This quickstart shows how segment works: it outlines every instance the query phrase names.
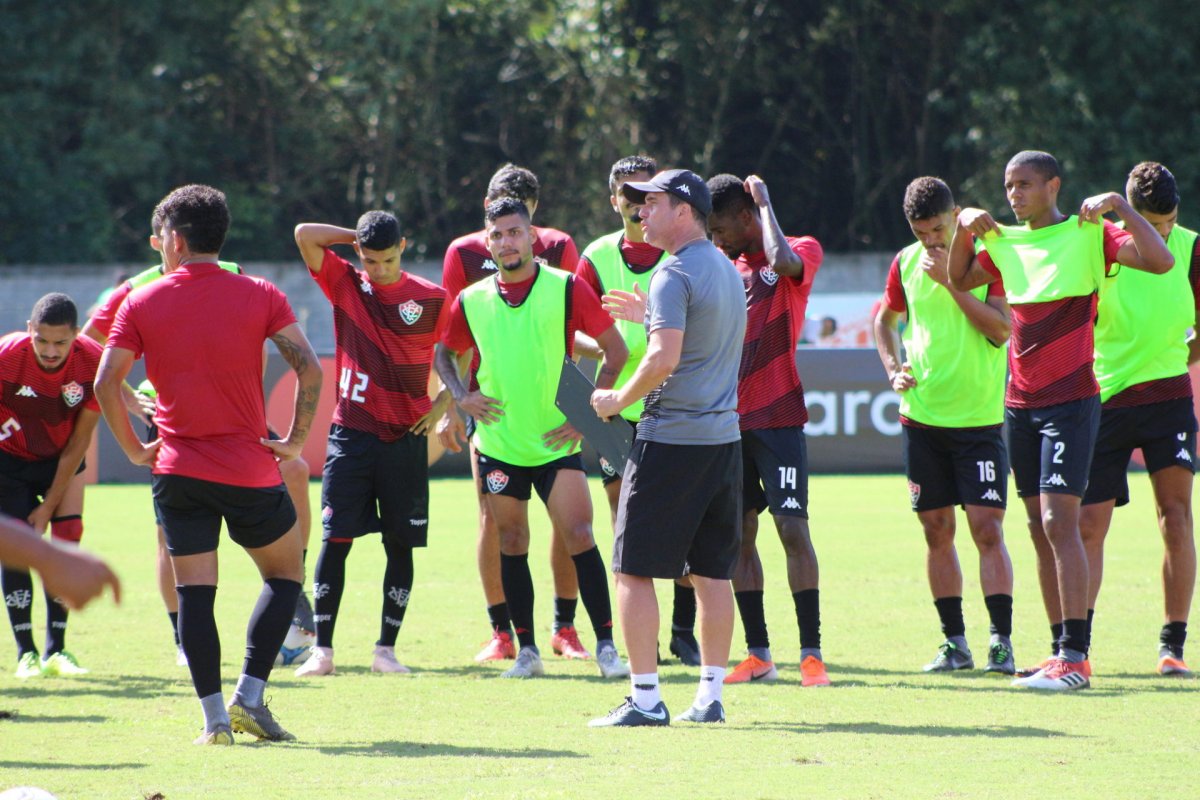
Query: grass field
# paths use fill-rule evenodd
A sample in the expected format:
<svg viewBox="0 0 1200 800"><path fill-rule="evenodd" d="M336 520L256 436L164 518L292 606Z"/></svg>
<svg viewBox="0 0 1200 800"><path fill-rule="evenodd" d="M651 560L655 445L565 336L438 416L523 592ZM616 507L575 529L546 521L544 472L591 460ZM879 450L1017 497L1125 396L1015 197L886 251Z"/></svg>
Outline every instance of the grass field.
<svg viewBox="0 0 1200 800"><path fill-rule="evenodd" d="M201 715L185 669L176 667L167 622L153 580L153 522L145 486L91 488L87 500L85 544L109 558L124 579L126 598L118 609L107 600L72 618L68 645L93 672L84 678L16 680L7 667L0 677L0 708L16 715L0 722L0 787L33 784L66 798L186 798L667 797L1026 798L1047 794L1101 798L1192 795L1200 759L1200 683L1154 675L1160 608L1160 546L1144 477L1134 478L1134 503L1116 514L1094 642L1095 688L1060 697L1010 689L1006 680L981 675L927 676L920 671L941 639L923 575L924 550L901 477L816 477L811 486L814 538L821 562L824 648L833 687L801 690L796 666L799 648L780 546L763 530L767 615L782 681L726 687L727 726L624 730L590 730L585 723L617 704L628 690L627 682L605 682L590 663L564 662L548 654L548 632L541 635L548 677L528 682L498 681L499 665L478 666L470 659L488 632L474 562L474 501L467 481L434 482L430 548L417 555L417 584L397 650L414 675L382 676L368 672L377 630L382 549L369 539L353 550L337 636L338 676L303 682L282 669L268 690L273 709L299 742L257 745L242 736L234 749L192 747ZM240 666L245 619L259 586L248 557L225 541L218 607L227 694ZM1014 642L1019 666L1045 657L1048 638L1022 515L1012 514L1008 539L1017 575ZM961 544L969 637L979 658L988 633L972 547ZM548 629L552 615L544 512L532 504L539 629ZM664 699L674 714L683 711L694 693L695 671L678 665L663 667ZM598 537L607 562L612 537L597 481ZM45 605L37 593L34 618L40 634ZM661 584L665 623L669 624L669 586Z"/></svg>

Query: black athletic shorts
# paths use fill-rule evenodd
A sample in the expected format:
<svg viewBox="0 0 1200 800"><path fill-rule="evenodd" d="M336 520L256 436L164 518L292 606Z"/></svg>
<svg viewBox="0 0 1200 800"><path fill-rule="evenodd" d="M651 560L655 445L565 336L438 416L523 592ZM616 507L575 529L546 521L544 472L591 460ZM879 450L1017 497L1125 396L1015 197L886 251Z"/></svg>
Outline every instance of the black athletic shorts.
<svg viewBox="0 0 1200 800"><path fill-rule="evenodd" d="M187 556L215 551L219 544L221 523L224 519L231 539L237 544L248 549L260 548L276 541L292 528L297 518L294 506L283 483L269 487L242 487L183 476L162 474L152 476L152 489L157 516L161 519L168 551L174 556Z"/></svg>
<svg viewBox="0 0 1200 800"><path fill-rule="evenodd" d="M612 483L621 479L621 477L608 461L601 456L599 462L602 479L602 485L606 487ZM628 423L631 425L635 440L636 438L637 424L633 423Z"/></svg>
<svg viewBox="0 0 1200 800"><path fill-rule="evenodd" d="M1170 466L1178 466L1194 473L1197 423L1191 397L1134 407L1103 409L1101 415L1100 430L1092 462L1088 485L1083 500L1085 505L1116 500L1116 506L1126 505L1129 501L1127 473L1133 450L1140 448L1148 472L1153 473Z"/></svg>
<svg viewBox="0 0 1200 800"><path fill-rule="evenodd" d="M559 458L545 464L534 467L523 467L510 464L480 453L476 453L480 484L479 490L482 495L492 494L505 496L528 502L534 489L544 504L548 502L558 472L562 470L576 470L586 473L581 456L577 453Z"/></svg>
<svg viewBox="0 0 1200 800"><path fill-rule="evenodd" d="M902 425L904 461L912 509L919 512L959 505L971 505L1006 508L1009 466L1001 425L977 428L945 428Z"/></svg>
<svg viewBox="0 0 1200 800"><path fill-rule="evenodd" d="M731 579L737 563L742 531L742 448L739 441L717 445L677 445L639 440L634 443L624 477L618 507L612 566L614 572L645 577L672 579L691 573L712 579Z"/></svg>
<svg viewBox="0 0 1200 800"><path fill-rule="evenodd" d="M743 508L758 513L767 508L775 516L794 516L807 519L808 484L806 440L802 426L772 429L746 430L741 432L741 453L743 468Z"/></svg>
<svg viewBox="0 0 1200 800"><path fill-rule="evenodd" d="M1084 495L1100 421L1100 399L1096 396L1044 408L1006 408L1005 414L1008 427L1008 450L1019 498L1031 497L1043 493L1071 494L1080 497Z"/></svg>
<svg viewBox="0 0 1200 800"><path fill-rule="evenodd" d="M24 521L40 503L52 484L58 465L58 458L35 460L25 460L0 451L0 512ZM80 464L76 474L82 472L86 466L86 460Z"/></svg>
<svg viewBox="0 0 1200 800"><path fill-rule="evenodd" d="M428 530L428 441L425 435L408 434L392 442L384 442L375 435L335 424L331 426L323 471L322 494L322 522L324 538L355 538L375 531L413 547L426 547Z"/></svg>

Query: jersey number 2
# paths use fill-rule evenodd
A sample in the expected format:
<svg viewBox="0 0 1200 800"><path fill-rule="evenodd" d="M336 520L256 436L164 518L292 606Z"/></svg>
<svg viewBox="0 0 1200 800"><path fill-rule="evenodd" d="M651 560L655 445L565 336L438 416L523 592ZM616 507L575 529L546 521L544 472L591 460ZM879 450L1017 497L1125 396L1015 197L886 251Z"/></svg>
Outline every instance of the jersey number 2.
<svg viewBox="0 0 1200 800"><path fill-rule="evenodd" d="M339 385L342 397L358 403L364 403L366 399L363 395L369 382L369 377L366 373L358 372L353 372L348 368L343 368L340 376Z"/></svg>

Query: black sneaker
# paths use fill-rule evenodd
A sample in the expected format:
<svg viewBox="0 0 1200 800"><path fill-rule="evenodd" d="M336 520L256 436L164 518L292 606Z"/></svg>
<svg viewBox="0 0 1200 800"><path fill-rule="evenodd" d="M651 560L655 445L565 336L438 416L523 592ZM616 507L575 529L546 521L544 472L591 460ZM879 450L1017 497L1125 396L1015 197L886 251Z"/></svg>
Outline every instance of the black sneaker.
<svg viewBox="0 0 1200 800"><path fill-rule="evenodd" d="M655 707L649 710L643 710L634 704L631 697L626 697L623 703L615 708L604 717L591 720L588 724L589 727L599 727L668 726L670 722L670 717L664 703L660 701Z"/></svg>
<svg viewBox="0 0 1200 800"><path fill-rule="evenodd" d="M682 714L673 719L677 722L718 723L725 723L725 714L721 701L714 700L702 708L698 708L694 705Z"/></svg>
<svg viewBox="0 0 1200 800"><path fill-rule="evenodd" d="M691 632L683 633L673 631L669 647L669 651L678 658L684 665L696 667L701 665L701 657L698 647L698 642Z"/></svg>

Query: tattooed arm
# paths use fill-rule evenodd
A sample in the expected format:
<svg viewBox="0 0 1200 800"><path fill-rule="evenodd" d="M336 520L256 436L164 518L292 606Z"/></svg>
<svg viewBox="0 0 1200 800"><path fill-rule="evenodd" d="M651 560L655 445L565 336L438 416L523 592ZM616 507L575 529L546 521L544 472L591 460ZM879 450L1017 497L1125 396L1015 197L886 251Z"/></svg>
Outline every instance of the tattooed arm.
<svg viewBox="0 0 1200 800"><path fill-rule="evenodd" d="M322 371L319 359L298 324L291 324L270 337L285 360L296 373L298 379L293 420L289 432L282 440L261 439L262 444L270 449L282 460L290 460L299 456L306 440L317 408L322 380Z"/></svg>

